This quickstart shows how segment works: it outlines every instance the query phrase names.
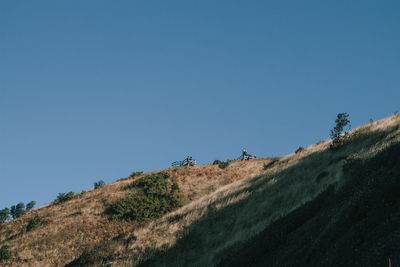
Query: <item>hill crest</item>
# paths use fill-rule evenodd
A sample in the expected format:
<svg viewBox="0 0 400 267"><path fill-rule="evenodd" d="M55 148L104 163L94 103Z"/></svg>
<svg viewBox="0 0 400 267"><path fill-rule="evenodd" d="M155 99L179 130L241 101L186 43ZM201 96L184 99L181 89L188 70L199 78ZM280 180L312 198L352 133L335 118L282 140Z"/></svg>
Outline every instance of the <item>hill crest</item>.
<svg viewBox="0 0 400 267"><path fill-rule="evenodd" d="M153 256L163 255L154 265L161 265L173 262L177 264L214 265L244 242L260 233L274 222L314 199L331 185L339 188L343 183L345 166L353 159L362 160L370 158L396 143L400 141L400 115L364 125L348 133L352 141L340 151L335 152L329 151L330 139L308 147L304 151L277 158L269 158L246 161L234 161L225 169L209 164L203 166L174 168L164 170L178 182L185 205L181 208L149 222L136 224L126 221L110 221L104 212L107 205L123 197L127 191L126 186L132 183L133 179L120 180L83 194L79 194L72 200L56 205L49 204L2 225L0 231L0 246L7 245L12 253L12 258L4 263L10 266L60 266L68 264L72 266L82 264L96 266L101 262L115 266L129 266L147 262L151 265ZM37 215L45 219L46 223L32 231L26 231L28 221Z"/></svg>

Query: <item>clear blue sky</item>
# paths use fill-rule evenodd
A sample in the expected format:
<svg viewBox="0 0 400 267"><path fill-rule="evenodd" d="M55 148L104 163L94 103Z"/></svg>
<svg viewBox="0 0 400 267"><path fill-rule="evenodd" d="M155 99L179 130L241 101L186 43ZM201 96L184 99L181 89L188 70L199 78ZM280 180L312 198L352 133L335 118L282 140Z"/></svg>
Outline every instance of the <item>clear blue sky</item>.
<svg viewBox="0 0 400 267"><path fill-rule="evenodd" d="M103 179L107 183L128 175L133 171L150 171L169 167L171 162L192 155L200 164L239 156L243 147L261 157L284 155L328 137L337 113L348 111L353 127L389 116L400 109L400 1L189 1L154 1L150 0L112 1L10 1L0 1L0 209L21 202L35 200L41 205L51 202L61 192L86 190L93 187L93 182Z"/></svg>

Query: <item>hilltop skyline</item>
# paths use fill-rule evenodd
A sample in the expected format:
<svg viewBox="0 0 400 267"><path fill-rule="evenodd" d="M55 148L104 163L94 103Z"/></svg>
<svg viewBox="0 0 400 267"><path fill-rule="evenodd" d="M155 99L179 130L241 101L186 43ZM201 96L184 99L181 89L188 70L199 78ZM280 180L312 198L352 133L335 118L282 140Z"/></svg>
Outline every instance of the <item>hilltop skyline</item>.
<svg viewBox="0 0 400 267"><path fill-rule="evenodd" d="M317 1L253 3L242 1L232 3L228 1L192 3L185 1L123 1L118 5L105 1L66 2L40 1L0 2L0 209L22 202L36 201L38 206L51 202L61 192L88 190L95 181L103 180L108 183L127 176L134 171L148 171L168 168L172 162L191 155L201 164L238 157L243 147L260 157L291 154L300 146L307 146L328 138L338 112L347 112L353 128L367 123L370 119L379 120L399 111L400 59L399 2L389 0L384 4L371 1L323 3Z"/></svg>

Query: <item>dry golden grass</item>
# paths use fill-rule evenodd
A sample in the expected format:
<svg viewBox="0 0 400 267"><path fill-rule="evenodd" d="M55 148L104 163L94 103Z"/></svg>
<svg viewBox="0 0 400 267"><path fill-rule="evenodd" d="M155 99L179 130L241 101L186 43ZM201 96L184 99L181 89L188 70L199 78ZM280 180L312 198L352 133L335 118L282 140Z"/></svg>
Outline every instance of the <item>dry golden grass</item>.
<svg viewBox="0 0 400 267"><path fill-rule="evenodd" d="M164 257L157 256L153 264L157 266L185 266L189 265L200 266L212 266L218 262L219 256L231 250L238 244L248 239L261 231L278 218L287 214L301 205L313 199L329 185L339 181L343 176L343 165L347 156L356 152L361 159L371 156L391 142L399 141L400 137L399 129L400 117L393 117L354 130L349 134L354 141L339 152L333 152L329 150L330 140L308 147L305 151L280 158L276 164L260 173L249 173L248 178L234 181L199 199L192 202L178 210L150 223L147 227L140 228L135 230L136 241L130 243L124 250L126 256L118 258L114 263L123 266L136 265L139 261L158 254L146 252L146 248L154 248L167 253ZM251 166L255 162L239 162L239 168L245 168L249 170L261 167ZM318 182L317 177L323 172L329 173Z"/></svg>
<svg viewBox="0 0 400 267"><path fill-rule="evenodd" d="M329 150L330 140L324 141L307 148L302 152L279 158L277 162L265 170L263 167L274 159L258 159L250 161L234 161L224 170L215 165L175 168L166 170L179 183L185 204L182 208L150 222L138 225L127 222L110 221L104 215L105 203L111 203L123 197L126 192L125 188L133 179L118 181L76 197L72 200L58 205L48 205L27 213L23 216L2 225L0 231L0 246L7 245L13 253L12 260L5 262L8 266L62 266L72 261L81 255L84 250L107 250L112 256L108 262L112 266L131 266L149 258L159 251L167 251L171 256L160 258L155 265L166 265L164 261L166 259L178 266L193 265L214 265L220 256L264 229L272 222L306 202L311 200L329 185L342 179L342 168L346 157L355 153L362 159L368 157L399 139L400 116L394 116L377 122L371 123L351 131L350 135L356 141L339 152L334 153ZM25 230L29 219L36 214L47 220L46 224L30 232ZM196 254L183 252L182 248L190 246ZM329 173L317 181L317 177L323 172Z"/></svg>
<svg viewBox="0 0 400 267"><path fill-rule="evenodd" d="M85 248L92 249L95 245L132 232L136 226L128 222L120 222L110 221L104 215L105 203L111 203L123 197L126 192L125 187L133 182L132 178L127 180L117 181L95 190L91 190L82 195L80 194L72 200L56 205L49 204L38 209L28 212L23 216L2 225L0 231L0 244L9 246L10 250L18 253L9 262L10 266L58 266L66 264L79 256ZM259 159L248 164L241 162L234 162L227 169L223 170L214 165L207 165L196 167L184 167L166 170L179 182L185 203L188 203L213 191L222 185L247 177L258 174L261 170L263 165L269 159ZM46 224L30 232L25 232L28 221L36 215L47 220Z"/></svg>

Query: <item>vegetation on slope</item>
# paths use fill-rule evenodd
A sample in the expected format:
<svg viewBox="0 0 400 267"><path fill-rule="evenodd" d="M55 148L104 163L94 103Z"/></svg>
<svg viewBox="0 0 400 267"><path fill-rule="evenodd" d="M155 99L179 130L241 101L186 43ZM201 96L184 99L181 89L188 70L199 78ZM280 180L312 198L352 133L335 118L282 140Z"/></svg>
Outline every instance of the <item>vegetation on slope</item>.
<svg viewBox="0 0 400 267"><path fill-rule="evenodd" d="M353 179L349 174L352 168L374 156L386 147L399 140L399 131L400 115L378 122L374 122L348 133L339 149L329 149L331 141L321 142L291 155L279 158L259 159L243 162L232 161L224 170L215 165L208 165L197 167L172 168L165 171L169 176L166 187L161 183L154 188L166 188L168 193L172 191L173 180L179 185L179 198L187 204L176 210L157 215L144 220L138 220L123 208L118 210L116 220L110 220L105 210L115 204L120 203L131 193L136 192L146 196L144 187L135 182L149 174L138 174L81 194L76 194L72 199L25 213L24 215L0 226L0 247L7 246L5 250L10 257L4 260L4 264L22 266L62 266L68 263L72 266L82 263L86 266L133 266L138 264L162 266L213 265L226 262L226 255L234 255L240 251L249 239L257 236L283 218L314 200L318 195L323 196L344 188L347 180ZM36 215L43 219L43 223L36 224ZM32 221L32 228L28 226L28 221ZM169 209L157 208L158 212ZM326 191L333 183L335 187Z"/></svg>
<svg viewBox="0 0 400 267"><path fill-rule="evenodd" d="M366 161L354 161L351 167L346 169L344 185L336 188L332 185L312 201L284 217L280 218L255 237L243 244L231 254L225 256L219 266L386 266L390 258L396 267L400 262L400 235L398 230L400 221L400 200L398 196L400 189L400 143L396 143Z"/></svg>
<svg viewBox="0 0 400 267"><path fill-rule="evenodd" d="M64 201L57 201L33 211L25 212L23 216L4 223L0 223L0 247L5 246L11 257L0 264L15 266L63 266L68 263L87 253L93 255L92 251L99 251L100 256L108 258L97 249L104 246L104 251L110 251L113 259L118 252L120 244L113 250L113 242L120 240L126 240L123 242L134 242L140 246L144 254L151 250L145 248L152 246L147 243L145 236L152 240L159 234L143 234L135 232L144 230L161 218L139 223L122 220L109 220L109 216L103 212L109 205L117 202L126 196L127 191L138 190L131 187L132 182L150 173L135 172L133 175L103 186L97 189L75 194L73 198L68 198ZM184 203L193 202L223 186L247 177L252 177L259 174L263 164L270 159L260 159L250 162L234 162L227 168L223 170L217 166L209 165L190 167L172 168L166 171L170 176L169 180L178 182L180 190L179 195ZM42 223L36 224L39 220L35 219L37 214L42 219ZM125 247L125 243L121 245Z"/></svg>
<svg viewBox="0 0 400 267"><path fill-rule="evenodd" d="M242 189L252 193L238 201L219 209L217 205L225 200L221 198L209 205L209 213L185 229L184 234L171 248L158 250L149 260L143 262L141 266L186 266L190 265L211 266L218 264L222 259L222 265L228 266L238 261L238 266L245 266L251 257L255 257L251 252L241 255L240 251L252 243L245 243L248 239L273 225L281 226L283 230L274 236L275 229L268 232L268 236L275 237L283 254L282 259L291 258L290 250L286 253L285 247L289 245L292 240L281 240L286 232L290 232L297 228L294 221L289 221L285 226L281 220L292 212L297 215L297 209L317 196L321 195L313 203L312 212L324 214L324 205L319 205L322 199L329 199L329 195L336 190L342 192L346 191L358 195L357 187L352 192L345 184L355 178L342 171L366 169L367 165L374 166L368 159L392 144L392 152L399 148L392 143L399 142L399 122L393 125L383 126L377 130L371 131L376 125L371 124L351 132L346 138L340 148L320 150L297 159L292 166L288 161L288 167L278 172L248 180L251 185ZM319 224L317 220L314 226L301 230L296 237L303 246L308 247L303 242L311 237L315 228L325 232L325 223ZM354 204L353 209L346 213L346 217L356 210L357 205L363 205L366 210L373 206L369 203L362 202ZM299 225L307 222L307 218L313 214L309 211L297 220ZM355 184L364 183L372 192L371 181L364 179L354 180ZM331 205L340 212L344 212L341 207L337 205L343 198L332 200ZM397 178L400 172L398 169L390 169L390 166L382 165L388 168L388 172ZM256 247L264 247L266 243L259 243L246 251L252 251ZM312 266L325 266L330 261L319 264L317 260ZM274 261L270 261L262 266L274 265ZM286 261L282 261L277 266L286 266ZM233 195L239 195L241 190L235 190ZM230 262L229 256L242 255L233 258ZM376 196L386 192L376 191ZM335 218L328 214L326 218L330 219ZM268 240L274 248L273 240ZM287 265L294 265L295 260ZM390 163L393 165L397 158ZM382 160L375 165L382 164ZM327 225L333 223L328 220ZM275 259L273 254L270 260ZM394 217L393 223L398 219ZM298 257L303 257L299 252ZM336 257L341 257L339 252ZM329 239L324 240L329 243Z"/></svg>
<svg viewBox="0 0 400 267"><path fill-rule="evenodd" d="M128 220L140 222L159 217L182 206L182 200L179 194L180 191L179 186L176 182L169 182L170 175L166 172L160 172L158 173L150 174L133 182L131 186L135 191L129 193L123 198L109 206L106 212L111 215L112 219Z"/></svg>

